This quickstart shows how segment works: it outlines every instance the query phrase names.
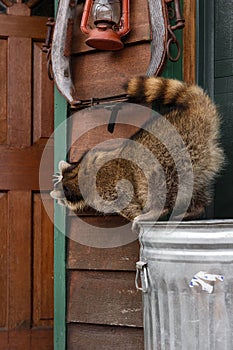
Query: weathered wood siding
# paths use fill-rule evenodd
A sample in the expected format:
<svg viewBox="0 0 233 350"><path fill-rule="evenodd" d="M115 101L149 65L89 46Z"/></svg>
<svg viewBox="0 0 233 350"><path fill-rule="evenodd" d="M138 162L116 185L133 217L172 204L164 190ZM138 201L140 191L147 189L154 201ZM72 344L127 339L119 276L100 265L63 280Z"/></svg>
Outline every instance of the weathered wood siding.
<svg viewBox="0 0 233 350"><path fill-rule="evenodd" d="M68 349L130 349L143 349L142 313L141 294L137 292L134 284L135 272L135 263L138 259L139 247L137 242L115 248L103 249L86 246L69 239L68 246L68 304L67 311L68 333ZM103 97L123 93L122 84L131 76L145 74L150 60L150 31L147 6L143 0L137 0L131 3L131 19L132 31L125 39L125 47L122 51L114 52L98 52L85 45L84 41L86 37L77 30L73 44L72 70L78 97L82 99L88 99L92 97ZM83 153L104 140L120 137L128 138L136 131L136 127L117 124L113 136L108 132L106 126L109 120L109 111L89 115L82 111L79 117L75 117L70 136L72 145L70 152L70 161L77 161ZM87 223L86 229L91 231L91 225L110 227L125 224L127 221L117 216L108 216L104 218L91 213L84 213L81 218ZM95 129L90 128L94 118L100 118L103 125ZM72 225L72 216L69 235L75 235L76 225ZM92 129L79 138L79 134L87 127ZM146 120L149 116L141 116L141 123Z"/></svg>
<svg viewBox="0 0 233 350"><path fill-rule="evenodd" d="M103 249L80 244L77 240L68 239L67 252L67 345L68 350L122 349L143 350L142 312L141 293L137 292L134 284L135 274L135 265L139 255L139 246L137 241L120 247ZM83 99L108 96L123 93L122 85L129 77L146 73L150 58L150 32L148 12L145 0L136 0L131 3L133 16L132 21L132 31L125 39L125 48L118 52L98 52L84 45L84 36L77 30L73 44L73 75L78 96ZM82 154L104 140L120 137L129 138L138 128L128 125L116 125L113 136L107 130L110 112L106 111L90 115L84 111L77 114L69 134L70 143L74 144L69 151L69 160L73 162L78 160ZM195 71L194 52L193 45L189 44L190 35L195 38L193 22L195 17L194 7L189 4L184 9L186 14L193 23L187 27L184 39L188 44L184 72L184 78L189 81L194 81ZM126 221L115 215L103 217L97 215L93 212L85 212L79 217L90 225L86 228L85 235L91 234L92 226L110 227L123 225ZM70 214L70 224L68 234L71 238L75 238L77 226L72 223L75 217ZM139 115L137 121L141 125L148 119L149 115ZM94 129L92 127L95 118L100 118L102 125ZM86 134L80 136L85 129L90 129Z"/></svg>

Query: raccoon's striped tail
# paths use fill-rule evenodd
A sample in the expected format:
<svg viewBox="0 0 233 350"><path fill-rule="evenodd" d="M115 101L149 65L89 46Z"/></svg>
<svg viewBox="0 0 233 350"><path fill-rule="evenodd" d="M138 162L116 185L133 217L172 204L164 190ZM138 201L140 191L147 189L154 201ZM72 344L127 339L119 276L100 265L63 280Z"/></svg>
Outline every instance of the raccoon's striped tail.
<svg viewBox="0 0 233 350"><path fill-rule="evenodd" d="M195 85L189 85L183 82L173 79L168 79L160 77L146 77L143 76L130 79L124 87L127 93L132 100L139 102L145 102L150 103L156 101L161 104L166 105L171 105L184 106L188 104L196 96L204 95L204 91L199 87Z"/></svg>

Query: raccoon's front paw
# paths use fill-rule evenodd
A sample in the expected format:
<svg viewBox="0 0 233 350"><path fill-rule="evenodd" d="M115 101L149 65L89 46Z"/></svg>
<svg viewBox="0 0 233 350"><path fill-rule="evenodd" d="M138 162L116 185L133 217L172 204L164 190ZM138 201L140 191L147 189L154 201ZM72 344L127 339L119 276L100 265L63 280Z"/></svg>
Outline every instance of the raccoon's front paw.
<svg viewBox="0 0 233 350"><path fill-rule="evenodd" d="M132 229L132 232L137 234L138 236L139 230L138 221L140 221L140 219L141 215L140 215L136 217L135 217L133 221L131 229Z"/></svg>
<svg viewBox="0 0 233 350"><path fill-rule="evenodd" d="M158 222L156 221L160 218L162 218L167 215L168 215L169 211L168 209L165 209L161 212L159 212L155 209L153 209L148 212L143 214L141 214L135 217L135 218L133 221L132 227L132 231L138 234L139 230L139 227L138 222L141 221L149 221Z"/></svg>

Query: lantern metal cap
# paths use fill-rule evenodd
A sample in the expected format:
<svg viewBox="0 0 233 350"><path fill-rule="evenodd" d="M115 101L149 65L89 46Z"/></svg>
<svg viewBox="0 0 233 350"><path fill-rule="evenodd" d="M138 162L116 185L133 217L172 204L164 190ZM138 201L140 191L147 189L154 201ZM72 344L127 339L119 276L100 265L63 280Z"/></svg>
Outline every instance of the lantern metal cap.
<svg viewBox="0 0 233 350"><path fill-rule="evenodd" d="M90 35L88 39L84 42L89 46L100 50L105 50L114 51L122 49L124 46L121 40L119 35L110 28L104 27L106 28L96 28L91 31L90 30Z"/></svg>

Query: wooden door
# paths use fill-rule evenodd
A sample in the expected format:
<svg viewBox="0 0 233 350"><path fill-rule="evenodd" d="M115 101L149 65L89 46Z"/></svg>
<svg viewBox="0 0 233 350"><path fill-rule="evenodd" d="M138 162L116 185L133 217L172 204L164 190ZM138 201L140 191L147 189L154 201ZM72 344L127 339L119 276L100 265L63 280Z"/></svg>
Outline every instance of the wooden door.
<svg viewBox="0 0 233 350"><path fill-rule="evenodd" d="M53 226L46 214L41 201L39 191L39 165L44 146L53 129L53 86L47 77L45 54L42 51L42 43L46 35L46 18L33 15L42 2L36 1L5 1L0 1L0 94L1 98L0 111L0 255L0 350L6 350L53 349L52 333L53 317Z"/></svg>

